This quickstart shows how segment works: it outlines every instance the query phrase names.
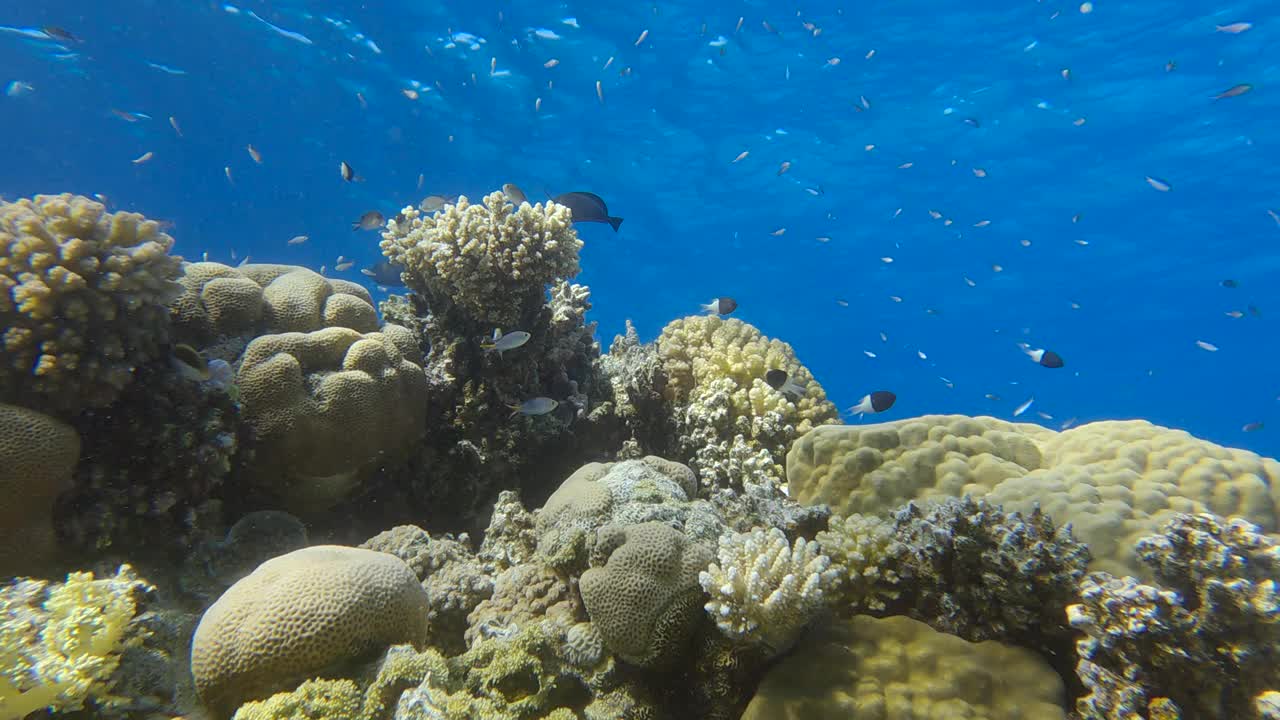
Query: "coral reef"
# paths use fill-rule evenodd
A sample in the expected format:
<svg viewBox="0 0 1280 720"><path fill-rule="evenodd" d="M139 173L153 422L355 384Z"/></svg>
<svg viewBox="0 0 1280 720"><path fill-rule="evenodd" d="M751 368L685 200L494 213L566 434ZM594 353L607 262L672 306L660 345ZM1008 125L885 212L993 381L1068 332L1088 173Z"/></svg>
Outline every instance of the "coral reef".
<svg viewBox="0 0 1280 720"><path fill-rule="evenodd" d="M663 391L675 430L676 457L695 469L704 485L714 487L739 486L745 463L758 466L757 473L780 485L784 480L783 461L790 443L820 424L839 422L838 413L807 369L800 364L789 344L764 337L756 328L739 320L708 316L693 316L669 322L656 342L666 380ZM804 388L804 395L796 399L766 384L764 376L769 369L784 369L795 384Z"/></svg>
<svg viewBox="0 0 1280 720"><path fill-rule="evenodd" d="M249 443L248 430L240 421L240 409L227 388L214 381L190 378L168 362L156 362L136 370L137 381L124 390L119 399L109 407L85 411L74 423L84 441L83 458L76 471L73 489L60 499L57 525L60 535L74 547L91 551L112 548L177 553L190 546L201 507L215 498L232 469L239 451Z"/></svg>
<svg viewBox="0 0 1280 720"><path fill-rule="evenodd" d="M158 357L168 338L168 316L165 305L183 289L176 283L181 259L168 254L174 242L155 222L130 212L108 213L100 202L64 193L0 203L0 357L0 402L17 404L67 419L84 408L108 406L133 379L132 369Z"/></svg>
<svg viewBox="0 0 1280 720"><path fill-rule="evenodd" d="M334 327L308 333L289 333L259 336L247 346L237 379L243 404L243 418L256 433L254 474L260 479L258 484L287 499L291 506L303 510L328 507L346 495L359 481L361 473L404 457L424 432L427 383L421 367L406 358L414 356L416 346L409 330L388 324L381 332L362 334L350 329Z"/></svg>
<svg viewBox="0 0 1280 720"><path fill-rule="evenodd" d="M1077 701L1077 711L1088 720L1115 720L1134 718L1258 719L1268 717L1270 700L1280 685L1280 638L1280 543L1243 519L1226 520L1209 514L1173 515L1161 534L1140 539L1136 553L1151 569L1161 587L1141 584L1132 577L1116 578L1104 572L1091 574L1080 583L1081 602L1067 608L1071 625L1087 635L1078 642L1078 675L1090 692Z"/></svg>
<svg viewBox="0 0 1280 720"><path fill-rule="evenodd" d="M305 525L297 518L285 512L265 510L247 513L233 524L223 538L206 540L197 544L186 557L178 579L184 593L200 598L202 608L209 606L229 587L252 572L260 564L274 557L308 546L308 535Z"/></svg>
<svg viewBox="0 0 1280 720"><path fill-rule="evenodd" d="M895 524L875 516L853 515L846 518L832 516L828 529L817 533L815 539L824 554L831 558L832 564L843 571L843 581L833 604L852 614L866 613L881 616L888 613L888 608L895 605L905 590L900 572L907 559L908 547L897 538Z"/></svg>
<svg viewBox="0 0 1280 720"><path fill-rule="evenodd" d="M648 452L660 455L672 450L674 432L669 407L664 398L667 380L656 345L652 343L642 343L635 327L627 320L624 334L615 336L607 354L600 357L599 364L602 374L609 382L609 397L600 406L601 415L620 426L612 431L617 437L613 444L621 449L618 457L630 459L638 457Z"/></svg>
<svg viewBox="0 0 1280 720"><path fill-rule="evenodd" d="M592 549L591 568L581 575L579 587L587 612L603 638L606 646L624 660L643 667L661 667L680 653L699 617L703 598L697 575L711 563L712 553L703 545L690 541L685 535L661 522L648 522L624 527L608 526L599 531L599 538Z"/></svg>
<svg viewBox="0 0 1280 720"><path fill-rule="evenodd" d="M56 546L53 524L53 506L58 494L71 486L71 477L80 454L80 438L73 428L47 415L21 407L0 403L0 495L5 499L0 505L0 574L6 575L36 571L55 556Z"/></svg>
<svg viewBox="0 0 1280 720"><path fill-rule="evenodd" d="M203 616L193 638L191 668L200 697L211 707L229 709L249 700L258 699L298 678L381 647L402 642L421 643L426 637L429 598L408 566L390 554L340 546L313 546L271 559L231 587Z"/></svg>
<svg viewBox="0 0 1280 720"><path fill-rule="evenodd" d="M743 720L846 720L850 718L893 718L897 720L940 720L944 718L1065 720L1066 714L1061 705L1062 681L1031 652L994 642L972 643L936 631L921 622L903 617L876 619L860 615L809 635L793 653L769 671L743 715Z"/></svg>
<svg viewBox="0 0 1280 720"><path fill-rule="evenodd" d="M839 514L863 513L884 515L909 500L932 502L965 495L983 497L1004 509L1029 514L1038 506L1058 524L1071 524L1073 535L1090 548L1090 569L1147 578L1149 570L1133 555L1136 540L1155 531L1176 512L1210 512L1223 516L1242 516L1269 532L1280 531L1280 463L1245 451L1227 448L1143 421L1108 421L1085 424L1060 433L1029 424L1014 424L988 417L926 416L878 425L820 428L797 441L788 454L788 477L793 497L805 504L827 503Z"/></svg>
<svg viewBox="0 0 1280 720"><path fill-rule="evenodd" d="M104 710L132 703L135 699L117 694L113 677L120 665L123 652L141 641L132 624L138 612L140 597L154 589L126 566L121 566L113 577L95 578L92 573L80 572L69 574L65 582L51 585L45 581L23 579L0 590L0 717L18 719L45 708L60 712L79 710L88 704Z"/></svg>
<svg viewBox="0 0 1280 720"><path fill-rule="evenodd" d="M800 538L791 543L779 528L723 535L719 540L718 561L699 574L699 583L712 599L704 606L711 617L725 634L739 641L761 643L776 654L788 649L808 624L823 610L828 597L842 580L842 569L831 566L830 558L820 553L818 543Z"/></svg>

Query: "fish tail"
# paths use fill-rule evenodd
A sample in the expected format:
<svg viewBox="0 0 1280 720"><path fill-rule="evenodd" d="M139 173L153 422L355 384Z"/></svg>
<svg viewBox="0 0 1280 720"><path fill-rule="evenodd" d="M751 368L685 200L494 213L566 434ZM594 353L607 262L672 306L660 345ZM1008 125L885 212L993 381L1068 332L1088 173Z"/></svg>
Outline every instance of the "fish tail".
<svg viewBox="0 0 1280 720"><path fill-rule="evenodd" d="M619 227L623 221L623 218L619 217L608 217L607 222L611 225L613 229L617 232Z"/></svg>
<svg viewBox="0 0 1280 720"><path fill-rule="evenodd" d="M359 230L361 226L361 223L357 221L358 222L355 222L351 223L351 229L354 231Z"/></svg>

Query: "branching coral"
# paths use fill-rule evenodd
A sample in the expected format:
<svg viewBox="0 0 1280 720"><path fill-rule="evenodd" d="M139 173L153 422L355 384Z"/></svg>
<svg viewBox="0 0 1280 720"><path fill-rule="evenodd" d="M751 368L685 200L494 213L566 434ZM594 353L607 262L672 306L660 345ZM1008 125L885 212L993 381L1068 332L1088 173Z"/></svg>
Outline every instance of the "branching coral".
<svg viewBox="0 0 1280 720"><path fill-rule="evenodd" d="M122 653L141 640L131 628L141 595L153 589L125 564L113 577L97 579L91 573L73 572L64 583L52 585L38 580L20 580L0 591L0 718L17 719L44 708L59 711L80 710L87 702L106 708L130 703L130 699L113 695L111 678L120 664Z"/></svg>
<svg viewBox="0 0 1280 720"><path fill-rule="evenodd" d="M85 197L61 194L0 203L0 363L0 402L12 402L66 418L87 407L100 407L111 403L132 380L132 369L157 357L168 338L168 315L165 305L183 290L175 281L181 259L168 254L174 242L155 222L130 212L107 213L103 205Z"/></svg>
<svg viewBox="0 0 1280 720"><path fill-rule="evenodd" d="M830 557L833 565L843 571L844 579L835 603L853 614L861 613L880 614L895 603L903 591L900 572L906 562L908 548L895 537L895 529L892 523L874 516L852 515L846 518L834 516L830 520L829 529L817 533L815 538L823 553Z"/></svg>
<svg viewBox="0 0 1280 720"><path fill-rule="evenodd" d="M1204 720L1266 718L1270 698L1280 686L1280 543L1243 519L1225 520L1209 514L1192 515L1174 515L1160 535L1146 537L1138 542L1137 552L1163 587L1144 586L1132 577L1116 578L1100 571L1085 578L1080 585L1081 602L1068 608L1069 623L1087 636L1078 642L1078 674L1091 693L1077 701L1077 711L1088 720L1195 718Z"/></svg>
<svg viewBox="0 0 1280 720"><path fill-rule="evenodd" d="M712 598L704 607L724 633L740 641L762 643L777 654L788 649L810 621L816 617L841 579L841 569L831 566L830 558L822 554L817 543L799 538L792 544L779 528L723 535L718 548L719 564L713 564L699 574L699 583Z"/></svg>
<svg viewBox="0 0 1280 720"><path fill-rule="evenodd" d="M839 422L838 413L807 369L800 364L789 344L764 337L756 328L736 319L723 319L715 315L678 319L668 324L656 342L667 379L663 393L672 410L680 459L692 465L705 485L724 486L737 484L734 444L745 444L752 454L762 450L768 457L768 477L777 483L783 482L783 458L792 441L821 424ZM797 399L773 388L763 378L769 369L782 369L806 393Z"/></svg>

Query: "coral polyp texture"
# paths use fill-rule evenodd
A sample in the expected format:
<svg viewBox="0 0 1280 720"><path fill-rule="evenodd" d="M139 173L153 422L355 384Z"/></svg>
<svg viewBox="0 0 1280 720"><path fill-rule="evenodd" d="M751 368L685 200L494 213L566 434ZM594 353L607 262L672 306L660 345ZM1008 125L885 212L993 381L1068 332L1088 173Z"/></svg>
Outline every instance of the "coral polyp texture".
<svg viewBox="0 0 1280 720"><path fill-rule="evenodd" d="M433 214L424 214L410 207L388 223L381 246L388 259L405 269L404 276L409 287L427 298L434 312L443 312L446 305L457 305L467 316L496 327L513 328L529 308L541 306L546 287L557 280L573 277L579 271L578 254L582 244L573 229L570 209L554 203L512 205L501 191L484 196L481 204L473 204L465 197Z"/></svg>
<svg viewBox="0 0 1280 720"><path fill-rule="evenodd" d="M192 642L191 669L199 696L213 708L231 709L247 701L257 699L337 663L354 660L364 654L397 643L421 643L427 638L428 596L415 575L401 559L385 553L342 546L312 546L271 559L231 587L203 615Z"/></svg>
<svg viewBox="0 0 1280 720"><path fill-rule="evenodd" d="M795 650L767 673L741 719L746 720L848 720L852 718L892 718L896 720L941 720L960 717L970 720L1064 720L1061 680L1032 652L994 642L973 643L936 631L923 623L902 616L881 619L859 616L807 636Z"/></svg>
<svg viewBox="0 0 1280 720"><path fill-rule="evenodd" d="M70 488L72 475L80 455L81 441L75 429L49 416L21 407L0 403L0 495L5 499L0 505L0 573L35 572L54 555L56 545L53 522L54 502L60 492Z"/></svg>
<svg viewBox="0 0 1280 720"><path fill-rule="evenodd" d="M1037 506L1058 525L1071 524L1073 535L1088 547L1093 558L1089 569L1148 577L1148 572L1132 551L1136 540L1155 531L1176 512L1201 512L1244 517L1268 532L1280 531L1280 462L1242 450L1223 447L1181 432L1138 420L1093 422L1058 433L1035 425L1009 423L990 417L926 416L887 424L819 429L797 440L788 455L788 475L793 497L807 504L826 503L840 513L884 514L909 500L932 502L965 495L983 497L1008 511L1031 513Z"/></svg>
<svg viewBox="0 0 1280 720"><path fill-rule="evenodd" d="M719 542L717 561L699 574L699 582L711 599L705 605L707 612L725 635L744 643L760 642L775 654L787 650L803 630L823 609L842 578L842 569L832 566L830 558L821 553L818 543L798 538L792 543L779 528L723 535Z"/></svg>
<svg viewBox="0 0 1280 720"><path fill-rule="evenodd" d="M43 580L21 579L0 590L0 719L16 720L46 708L57 713L75 711L90 706L99 712L131 704L136 699L113 693L113 676L120 665L123 653L140 643L141 633L133 626L142 597L153 588L125 565L112 576L97 578L90 572L78 572L68 575L65 582L51 584Z"/></svg>
<svg viewBox="0 0 1280 720"><path fill-rule="evenodd" d="M85 408L109 405L131 381L133 368L156 357L168 339L168 314L165 305L183 289L173 281L179 276L180 258L168 254L175 241L157 223L131 212L108 213L104 205L85 197L62 193L0 203L0 393L0 401L18 404L66 418Z"/></svg>
<svg viewBox="0 0 1280 720"><path fill-rule="evenodd" d="M1135 718L1257 719L1273 717L1269 707L1280 683L1280 543L1243 519L1226 520L1209 514L1177 515L1166 524L1161 534L1146 537L1137 542L1137 554L1156 576L1156 586L1142 584L1131 577L1117 578L1102 572L1088 575L1080 584L1081 601L1067 609L1071 625L1086 635L1078 643L1078 675L1090 693L1077 701L1077 711L1087 720L1117 720Z"/></svg>
<svg viewBox="0 0 1280 720"><path fill-rule="evenodd" d="M740 320L709 316L693 316L669 322L656 342L666 380L662 393L670 406L679 458L697 471L703 483L710 486L740 486L745 473L781 484L785 454L791 443L820 425L839 422L838 412L808 370L801 365L789 343L765 337L758 329ZM784 369L791 383L804 390L799 398L772 387L764 380L767 370Z"/></svg>
<svg viewBox="0 0 1280 720"><path fill-rule="evenodd" d="M428 385L422 368L406 358L416 356L416 341L408 330L389 324L380 332L363 334L347 328L332 327L308 333L288 333L259 336L247 346L236 380L243 405L243 418L256 433L255 474L268 490L286 498L298 509L324 508L341 499L358 484L362 472L403 458L424 432Z"/></svg>

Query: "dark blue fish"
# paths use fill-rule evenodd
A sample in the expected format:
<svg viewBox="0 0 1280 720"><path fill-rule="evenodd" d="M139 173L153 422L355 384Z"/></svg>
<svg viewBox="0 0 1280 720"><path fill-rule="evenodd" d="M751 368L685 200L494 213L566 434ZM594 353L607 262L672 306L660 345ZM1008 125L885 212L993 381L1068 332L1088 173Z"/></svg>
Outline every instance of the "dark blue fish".
<svg viewBox="0 0 1280 720"><path fill-rule="evenodd" d="M573 222L598 222L610 224L616 232L624 218L610 216L605 202L599 196L589 192L571 192L562 194L552 198L553 202L567 207L571 210Z"/></svg>

